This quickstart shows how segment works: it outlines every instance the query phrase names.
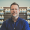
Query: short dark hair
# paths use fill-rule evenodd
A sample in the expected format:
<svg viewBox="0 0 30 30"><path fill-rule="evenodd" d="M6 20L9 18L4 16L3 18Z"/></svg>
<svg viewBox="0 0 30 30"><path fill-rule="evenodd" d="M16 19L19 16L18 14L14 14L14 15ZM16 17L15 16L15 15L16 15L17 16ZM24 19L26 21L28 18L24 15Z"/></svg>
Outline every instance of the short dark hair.
<svg viewBox="0 0 30 30"><path fill-rule="evenodd" d="M14 4L13 2L10 6L10 10L11 8L12 5L17 5L19 9L19 5L18 4L14 2Z"/></svg>

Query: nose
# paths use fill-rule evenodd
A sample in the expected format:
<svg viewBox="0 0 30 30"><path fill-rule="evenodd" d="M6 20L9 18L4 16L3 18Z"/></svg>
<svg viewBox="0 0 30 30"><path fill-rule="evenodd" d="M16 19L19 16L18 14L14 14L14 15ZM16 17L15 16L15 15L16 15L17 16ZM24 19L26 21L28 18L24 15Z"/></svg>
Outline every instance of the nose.
<svg viewBox="0 0 30 30"><path fill-rule="evenodd" d="M15 10L16 9L12 10L15 11Z"/></svg>

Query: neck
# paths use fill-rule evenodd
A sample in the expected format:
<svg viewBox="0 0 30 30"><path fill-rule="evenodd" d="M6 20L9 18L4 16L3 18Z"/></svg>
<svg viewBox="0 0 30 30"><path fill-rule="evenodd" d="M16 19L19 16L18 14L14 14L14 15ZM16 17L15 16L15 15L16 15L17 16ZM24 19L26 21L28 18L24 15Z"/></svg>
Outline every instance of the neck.
<svg viewBox="0 0 30 30"><path fill-rule="evenodd" d="M12 16L13 21L16 22L19 16L15 17Z"/></svg>

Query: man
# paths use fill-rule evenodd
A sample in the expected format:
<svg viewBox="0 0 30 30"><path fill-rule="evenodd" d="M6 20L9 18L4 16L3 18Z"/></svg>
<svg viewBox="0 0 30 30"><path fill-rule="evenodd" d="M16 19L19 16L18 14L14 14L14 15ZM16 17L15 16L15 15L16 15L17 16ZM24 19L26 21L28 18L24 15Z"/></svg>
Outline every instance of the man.
<svg viewBox="0 0 30 30"><path fill-rule="evenodd" d="M10 7L11 14L11 18L10 18L3 22L2 27L1 25L1 30L29 30L29 26L28 22L23 19L19 17L19 11L20 13L19 6L17 3L12 3Z"/></svg>

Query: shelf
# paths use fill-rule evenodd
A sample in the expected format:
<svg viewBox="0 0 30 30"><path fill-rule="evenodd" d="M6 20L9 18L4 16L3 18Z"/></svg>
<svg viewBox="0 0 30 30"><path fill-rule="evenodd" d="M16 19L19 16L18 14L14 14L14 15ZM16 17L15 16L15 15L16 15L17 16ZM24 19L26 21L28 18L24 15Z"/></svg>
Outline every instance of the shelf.
<svg viewBox="0 0 30 30"><path fill-rule="evenodd" d="M0 25L0 29L1 27L3 25Z"/></svg>
<svg viewBox="0 0 30 30"><path fill-rule="evenodd" d="M1 26L3 24L1 23L0 23Z"/></svg>
<svg viewBox="0 0 30 30"><path fill-rule="evenodd" d="M5 10L0 10L0 11L4 11Z"/></svg>
<svg viewBox="0 0 30 30"><path fill-rule="evenodd" d="M18 13L21 14L27 14L25 13Z"/></svg>
<svg viewBox="0 0 30 30"><path fill-rule="evenodd" d="M5 21L1 22L0 23L1 24Z"/></svg>
<svg viewBox="0 0 30 30"><path fill-rule="evenodd" d="M5 14L0 14L0 15L4 15Z"/></svg>
<svg viewBox="0 0 30 30"><path fill-rule="evenodd" d="M26 15L29 16L30 16L30 15Z"/></svg>
<svg viewBox="0 0 30 30"><path fill-rule="evenodd" d="M3 14L6 15L12 15L10 14Z"/></svg>
<svg viewBox="0 0 30 30"><path fill-rule="evenodd" d="M30 10L26 10L29 11L30 11Z"/></svg>
<svg viewBox="0 0 30 30"><path fill-rule="evenodd" d="M0 22L1 25L3 22Z"/></svg>
<svg viewBox="0 0 30 30"><path fill-rule="evenodd" d="M11 13L9 12L4 12L7 13Z"/></svg>
<svg viewBox="0 0 30 30"><path fill-rule="evenodd" d="M30 15L30 13L27 13L27 15Z"/></svg>

